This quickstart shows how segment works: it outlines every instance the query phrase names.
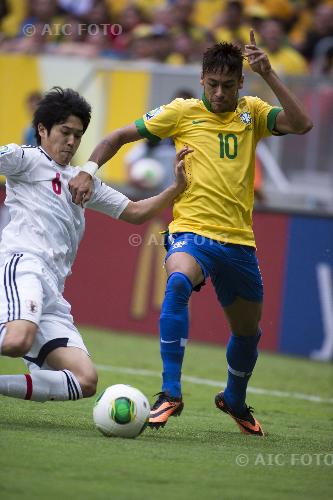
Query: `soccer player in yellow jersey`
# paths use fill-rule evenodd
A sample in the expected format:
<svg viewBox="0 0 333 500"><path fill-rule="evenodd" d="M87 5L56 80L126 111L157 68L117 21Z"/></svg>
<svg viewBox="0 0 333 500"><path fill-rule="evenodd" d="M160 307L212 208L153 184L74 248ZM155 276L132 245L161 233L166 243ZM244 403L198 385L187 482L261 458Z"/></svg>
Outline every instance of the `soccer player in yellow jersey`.
<svg viewBox="0 0 333 500"><path fill-rule="evenodd" d="M229 43L219 43L208 49L203 56L201 81L204 91L202 99L177 99L146 114L133 124L113 132L98 145L81 173L69 183L75 203L89 199L91 190L90 174L112 157L123 144L146 137L156 141L172 136L178 150L186 147L185 169L187 177L187 188L175 201L167 241L166 270L168 278L160 320L160 347L163 366L162 390L151 410L149 425L157 428L165 425L169 417L179 415L183 408L181 389L181 370L188 333L188 302L193 290L198 290L209 276L232 331L227 348L228 376L227 387L214 398L217 408L231 416L244 434L264 436L261 426L253 416L251 408L245 404L247 384L255 365L258 354L257 347L261 334L259 325L262 309L263 287L255 250L252 221L255 150L257 142L265 136L291 133L304 134L312 128L312 123L296 96L287 88L272 69L267 55L256 46L254 34L250 31L250 44L245 47L245 55L253 71L261 76L279 99L281 107L273 107L256 97L238 97L244 78L242 74L243 55L239 48Z"/></svg>

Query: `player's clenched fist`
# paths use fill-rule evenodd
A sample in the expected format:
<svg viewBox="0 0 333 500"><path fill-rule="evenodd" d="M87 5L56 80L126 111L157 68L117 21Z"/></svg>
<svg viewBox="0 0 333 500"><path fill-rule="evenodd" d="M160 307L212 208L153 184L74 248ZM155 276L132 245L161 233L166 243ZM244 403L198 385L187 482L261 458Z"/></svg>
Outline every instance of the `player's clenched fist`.
<svg viewBox="0 0 333 500"><path fill-rule="evenodd" d="M89 201L92 193L93 187L93 180L91 175L85 172L80 172L79 174L70 180L69 185L69 189L72 195L72 200L75 204L83 206L84 203Z"/></svg>
<svg viewBox="0 0 333 500"><path fill-rule="evenodd" d="M185 163L184 159L188 154L193 152L193 149L191 149L187 146L186 146L181 149L181 150L177 152L174 164L175 183L179 189L179 193L181 193L186 188L187 182L185 171Z"/></svg>

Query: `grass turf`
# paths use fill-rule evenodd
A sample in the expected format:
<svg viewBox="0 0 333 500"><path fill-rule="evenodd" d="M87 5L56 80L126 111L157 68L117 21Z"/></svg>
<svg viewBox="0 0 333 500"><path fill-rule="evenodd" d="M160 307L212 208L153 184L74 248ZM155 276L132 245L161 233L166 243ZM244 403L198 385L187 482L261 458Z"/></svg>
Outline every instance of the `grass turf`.
<svg viewBox="0 0 333 500"><path fill-rule="evenodd" d="M0 397L0 496L3 500L20 499L96 499L141 500L149 498L168 499L282 499L314 498L322 495L329 496L332 490L333 454L332 436L333 424L333 404L309 402L297 399L249 394L247 402L256 408L256 414L267 433L265 439L241 435L232 420L214 407L213 399L218 388L184 381L183 388L185 408L180 418L170 419L166 427L158 431L148 429L136 440L105 438L96 431L92 422L93 399L60 403L49 402L42 404ZM140 388L153 401L153 394L160 390L160 378L153 373L160 372L159 346L156 338L144 337L82 329L83 336L96 364L149 370L153 372L148 376L103 370L99 370L99 391L115 383L127 383ZM304 393L332 399L332 365L262 353L251 381L251 386L268 389ZM226 370L224 351L220 348L192 343L188 345L183 374L214 380L225 380ZM1 357L1 373L22 373L22 361Z"/></svg>

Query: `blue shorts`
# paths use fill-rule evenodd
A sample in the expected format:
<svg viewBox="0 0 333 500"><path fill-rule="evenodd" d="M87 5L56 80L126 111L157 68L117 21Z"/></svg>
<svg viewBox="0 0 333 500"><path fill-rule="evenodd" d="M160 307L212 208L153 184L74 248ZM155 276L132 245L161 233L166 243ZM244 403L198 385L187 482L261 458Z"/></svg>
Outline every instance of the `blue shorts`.
<svg viewBox="0 0 333 500"><path fill-rule="evenodd" d="M223 307L231 305L237 297L256 302L262 302L263 298L263 284L256 254L255 248L250 246L220 242L194 233L182 232L183 233L166 234L165 246L167 251L166 261L171 254L178 252L184 252L189 254L196 260L200 267L204 276L204 280L199 286L194 288L195 291L199 291L201 286L205 284L205 280L210 276L219 301Z"/></svg>

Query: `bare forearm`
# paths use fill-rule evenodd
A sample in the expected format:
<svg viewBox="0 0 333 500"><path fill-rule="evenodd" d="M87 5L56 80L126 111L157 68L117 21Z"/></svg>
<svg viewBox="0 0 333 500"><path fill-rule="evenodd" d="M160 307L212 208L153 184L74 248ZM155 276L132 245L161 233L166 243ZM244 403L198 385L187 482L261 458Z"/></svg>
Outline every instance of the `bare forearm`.
<svg viewBox="0 0 333 500"><path fill-rule="evenodd" d="M99 168L100 167L113 157L118 151L123 144L120 137L118 133L112 133L105 137L95 148L90 156L89 161L92 161L98 164Z"/></svg>
<svg viewBox="0 0 333 500"><path fill-rule="evenodd" d="M312 128L312 123L308 115L305 110L303 105L293 92L289 90L285 84L280 79L274 71L275 70L270 70L270 71L262 75L263 78L272 90L278 99L284 111L287 120L295 132L302 133L306 132Z"/></svg>
<svg viewBox="0 0 333 500"><path fill-rule="evenodd" d="M144 222L160 212L162 210L172 205L174 200L180 193L179 189L173 184L168 188L161 193L153 197L149 198L145 200L141 200L137 202L140 205L139 208L141 212L141 222Z"/></svg>
<svg viewBox="0 0 333 500"><path fill-rule="evenodd" d="M139 133L136 128L135 124L131 124L116 130L110 134L105 137L96 147L90 157L89 161L92 161L98 164L99 168L101 166L113 157L121 147L125 144L142 139L141 135Z"/></svg>
<svg viewBox="0 0 333 500"><path fill-rule="evenodd" d="M161 193L153 197L135 202L130 202L127 207L121 215L119 219L135 224L140 224L145 222L155 216L165 208L171 206L173 201L181 192L179 188L174 184Z"/></svg>

